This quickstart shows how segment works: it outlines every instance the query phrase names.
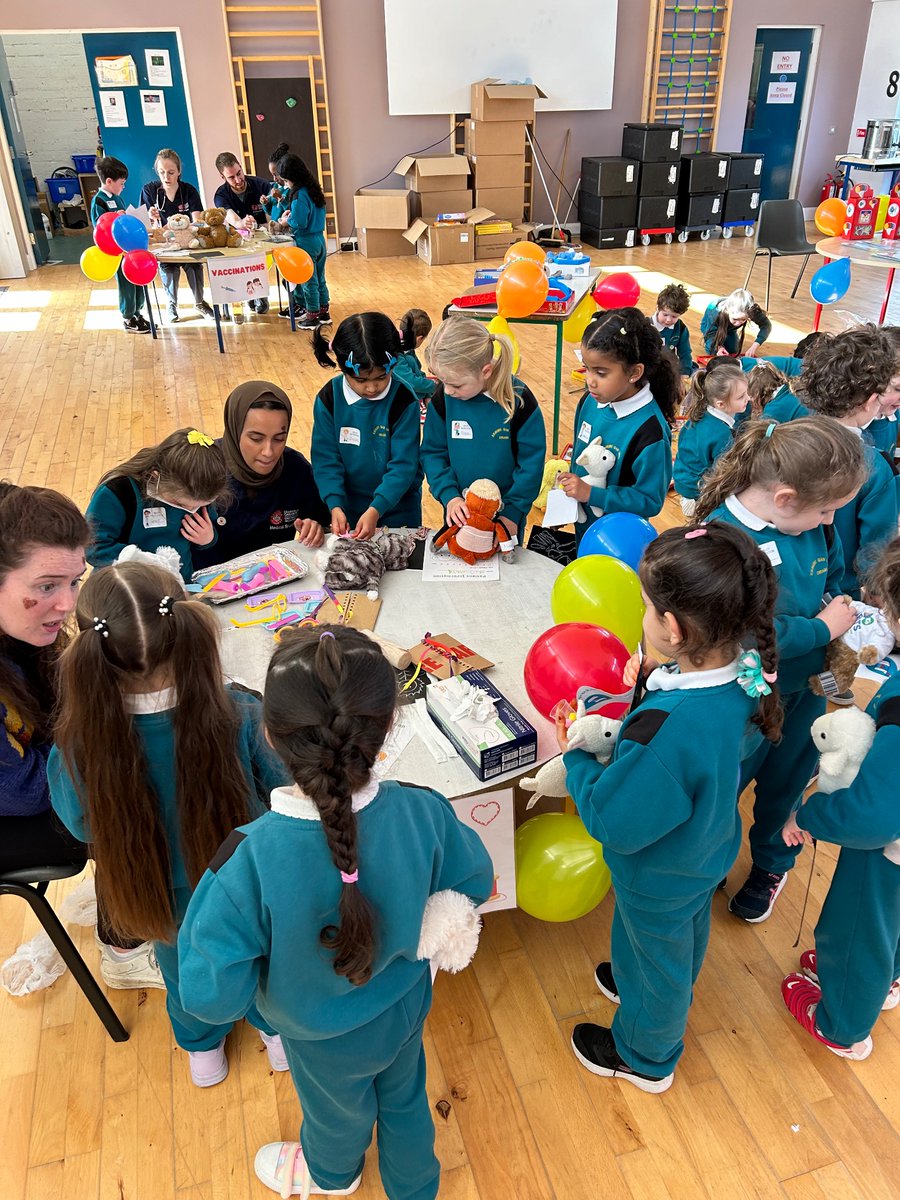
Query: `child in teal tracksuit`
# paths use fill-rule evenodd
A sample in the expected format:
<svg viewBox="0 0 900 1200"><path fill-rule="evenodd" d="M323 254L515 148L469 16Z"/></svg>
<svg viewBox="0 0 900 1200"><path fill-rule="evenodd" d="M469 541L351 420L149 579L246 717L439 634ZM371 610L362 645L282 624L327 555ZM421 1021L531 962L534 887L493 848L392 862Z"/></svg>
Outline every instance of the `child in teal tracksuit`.
<svg viewBox="0 0 900 1200"><path fill-rule="evenodd" d="M96 171L102 187L94 195L90 210L91 225L96 226L101 216L109 212L124 212L127 208L121 198L128 176L127 166L116 158L107 155L96 162ZM125 277L121 263L116 273L120 310L125 331L131 333L149 333L151 328L142 313L145 297L145 288L132 283Z"/></svg>
<svg viewBox="0 0 900 1200"><path fill-rule="evenodd" d="M889 386L895 367L894 350L881 330L863 325L820 339L806 358L801 382L804 398L812 411L835 420L851 430L863 443L867 476L853 501L835 513L835 529L841 542L844 568L839 590L857 600L861 598L860 573L864 574L881 548L896 536L900 514L894 461L865 440L864 431L881 410L881 395Z"/></svg>
<svg viewBox="0 0 900 1200"><path fill-rule="evenodd" d="M423 309L414 308L408 310L399 321L402 349L395 368L395 374L419 399L423 414L427 409L427 403L433 395L437 387L437 381L425 374L416 352L432 331L432 323L430 317Z"/></svg>
<svg viewBox="0 0 900 1200"><path fill-rule="evenodd" d="M321 365L339 366L342 373L320 389L314 404L311 461L318 492L331 512L331 531L337 534L351 533L362 540L370 539L378 526L421 526L421 492L422 472L419 460L419 405L414 395L392 374L400 351L400 337L395 325L384 313L368 312L346 318L339 326L330 347L336 359L330 357L328 344L319 331L314 337L314 352Z"/></svg>
<svg viewBox="0 0 900 1200"><path fill-rule="evenodd" d="M633 307L597 313L583 335L581 346L587 390L576 408L571 472L560 474L559 481L567 495L576 497L580 505L575 531L579 541L591 523L606 512L630 512L648 518L658 515L664 504L672 474L670 425L674 421L680 394L678 378L672 358L664 353L657 333L649 319ZM601 486L584 481L588 469L577 461L585 449L597 439L616 457Z"/></svg>
<svg viewBox="0 0 900 1200"><path fill-rule="evenodd" d="M751 293L742 287L708 305L701 320L701 333L704 339L706 354L715 356L719 355L742 356L746 325L748 319L757 326L757 334L747 352L747 357L753 357L771 334L772 326L765 311L755 301Z"/></svg>
<svg viewBox="0 0 900 1200"><path fill-rule="evenodd" d="M749 402L747 378L736 364L726 363L713 370L699 369L692 378L687 419L681 429L673 469L674 486L681 498L682 509L686 516L691 516L705 475L718 457L732 442L737 416L746 410Z"/></svg>
<svg viewBox="0 0 900 1200"><path fill-rule="evenodd" d="M288 192L279 221L293 236L295 245L307 252L312 260L313 272L311 278L294 289L293 301L299 328L312 329L331 324L329 292L325 276L327 249L325 236L326 216L326 201L321 185L298 156L288 153L281 159L278 168Z"/></svg>
<svg viewBox="0 0 900 1200"><path fill-rule="evenodd" d="M149 553L168 546L179 555L182 578L189 582L193 574L192 546L213 546L217 539L215 501L226 493L228 475L222 451L209 436L185 427L172 433L157 446L146 448L105 474L92 495L86 514L94 536L86 557L94 567L113 564L126 546L133 545Z"/></svg>
<svg viewBox="0 0 900 1200"><path fill-rule="evenodd" d="M774 618L780 658L779 683L785 711L782 740L775 746L759 738L749 742L742 766L738 795L753 780L755 784L753 823L749 834L752 862L749 878L730 901L730 912L753 924L767 920L798 852L785 846L780 833L787 816L798 803L815 764L815 750L808 733L811 723L825 711L826 700L810 691L809 678L822 672L826 646L853 626L856 611L838 593L844 566L839 541L830 526L836 509L851 501L864 480L864 461L859 438L827 418L807 417L781 426L764 418L743 424L731 448L716 461L697 504L696 518L721 520L743 529L769 557L779 584Z"/></svg>
<svg viewBox="0 0 900 1200"><path fill-rule="evenodd" d="M513 349L508 338L489 333L483 325L469 317L453 316L443 322L431 340L428 352L429 366L439 382L426 414L421 452L423 466L432 495L444 508L447 525L463 525L469 514L464 499L465 490L477 479L488 478L498 484L503 504L499 517L512 537L521 540L528 515L540 489L546 450L546 437L542 413L532 392L512 374Z"/></svg>
<svg viewBox="0 0 900 1200"><path fill-rule="evenodd" d="M272 1142L257 1152L255 1170L262 1182L281 1194L348 1194L356 1188L376 1124L381 1177L389 1200L434 1200L441 1170L433 1151L434 1131L426 1089L422 1028L431 1003L431 972L419 949L423 921L434 893L453 891L479 905L492 893L492 863L477 834L460 823L448 802L431 789L373 779L371 771L395 715L395 674L376 645L348 626L330 630L300 629L276 649L268 669L263 711L267 734L295 781L272 793L272 811L227 839L197 888L180 936L181 995L185 1008L211 1023L236 1020L255 1004L280 1032L304 1114L299 1143ZM462 900L469 925L475 919L470 905Z"/></svg>
<svg viewBox="0 0 900 1200"><path fill-rule="evenodd" d="M734 791L744 742L752 719L766 738L777 738L782 720L776 686L778 669L773 622L772 567L750 538L734 527L715 521L703 527L667 530L646 548L638 571L647 603L643 629L648 642L671 653L674 661L663 667L645 660L647 694L624 720L608 767L582 748L568 749L564 723L558 727L569 791L590 834L601 843L615 889L610 961L598 964L594 979L602 992L619 1005L611 1029L586 1022L575 1027L572 1042L577 1057L592 1073L623 1078L649 1093L668 1089L681 1052L692 992L706 952L713 895L740 850L741 826ZM741 652L741 640L754 638L761 651ZM704 752L697 754L696 738L703 730ZM625 681L634 683L636 655ZM580 740L576 721L571 741Z"/></svg>
<svg viewBox="0 0 900 1200"><path fill-rule="evenodd" d="M110 925L124 934L152 939L167 993L167 1009L177 1044L188 1053L192 1078L197 1087L213 1086L228 1074L223 1042L233 1022L200 1020L181 1004L175 937L193 889L220 841L234 828L266 810L270 790L287 781L287 773L262 736L260 703L255 696L224 687L216 621L209 608L189 599L173 575L161 567L133 561L95 571L82 588L75 611L80 630L63 658L57 740L47 765L51 800L58 817L77 838L92 845ZM274 1070L288 1069L274 1028L249 1008L245 1014L260 1031Z"/></svg>
<svg viewBox="0 0 900 1200"><path fill-rule="evenodd" d="M900 812L896 800L896 766L900 752L900 675L893 675L882 686L866 710L876 723L875 739L852 784L829 794L817 791L786 823L783 839L791 846L816 838L842 847L815 933L815 950L804 951L800 958L802 973L786 976L781 991L789 1010L810 1034L840 1056L856 1060L867 1058L873 1049L871 1031L882 1009L895 1008L900 1000ZM900 636L900 539L895 539L882 555L872 580L896 633Z"/></svg>
<svg viewBox="0 0 900 1200"><path fill-rule="evenodd" d="M693 360L689 331L681 317L690 309L690 295L682 284L668 284L662 289L657 298L657 306L654 315L650 318L653 326L659 334L664 346L677 358L681 375L686 381L691 377L696 365Z"/></svg>

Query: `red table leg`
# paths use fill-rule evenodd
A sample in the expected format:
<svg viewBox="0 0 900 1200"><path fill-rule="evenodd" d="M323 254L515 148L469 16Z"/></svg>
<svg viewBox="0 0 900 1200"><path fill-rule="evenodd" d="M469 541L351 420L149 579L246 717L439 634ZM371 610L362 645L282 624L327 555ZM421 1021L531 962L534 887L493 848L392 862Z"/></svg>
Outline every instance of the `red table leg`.
<svg viewBox="0 0 900 1200"><path fill-rule="evenodd" d="M817 302L816 306L813 324L813 331L818 331L820 323L821 316L823 309L823 305ZM832 260L825 256L823 265L827 265Z"/></svg>
<svg viewBox="0 0 900 1200"><path fill-rule="evenodd" d="M894 276L896 268L892 268L888 271L886 288L881 308L879 319L879 325L883 325L884 323L891 293Z"/></svg>

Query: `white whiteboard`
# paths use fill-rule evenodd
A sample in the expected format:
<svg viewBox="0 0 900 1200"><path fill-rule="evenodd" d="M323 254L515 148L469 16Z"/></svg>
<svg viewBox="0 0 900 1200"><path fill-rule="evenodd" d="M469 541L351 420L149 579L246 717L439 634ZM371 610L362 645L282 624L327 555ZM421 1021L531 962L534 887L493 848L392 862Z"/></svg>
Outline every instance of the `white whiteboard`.
<svg viewBox="0 0 900 1200"><path fill-rule="evenodd" d="M532 79L548 96L537 102L538 110L569 111L608 109L612 107L618 0L384 0L390 115L469 113L471 84L485 77L497 77L504 81Z"/></svg>

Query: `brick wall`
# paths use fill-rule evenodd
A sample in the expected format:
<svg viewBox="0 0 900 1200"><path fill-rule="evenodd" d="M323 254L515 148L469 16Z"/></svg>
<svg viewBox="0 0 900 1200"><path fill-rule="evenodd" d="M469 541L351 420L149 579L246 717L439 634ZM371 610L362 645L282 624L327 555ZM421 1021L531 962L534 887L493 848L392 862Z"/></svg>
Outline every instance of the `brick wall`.
<svg viewBox="0 0 900 1200"><path fill-rule="evenodd" d="M97 121L81 34L55 32L43 34L5 34L2 40L15 90L18 111L30 157L32 170L40 188L44 188L43 180L57 167L72 166L71 154L94 154L97 142Z"/></svg>

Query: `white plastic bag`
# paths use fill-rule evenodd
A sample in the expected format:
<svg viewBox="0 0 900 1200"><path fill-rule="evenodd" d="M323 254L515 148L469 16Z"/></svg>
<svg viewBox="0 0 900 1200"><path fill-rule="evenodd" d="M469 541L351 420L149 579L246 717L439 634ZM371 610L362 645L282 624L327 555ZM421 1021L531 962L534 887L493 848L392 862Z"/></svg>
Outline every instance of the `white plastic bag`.
<svg viewBox="0 0 900 1200"><path fill-rule="evenodd" d="M46 932L41 931L29 941L19 946L15 953L0 966L0 985L12 996L24 996L48 987L65 972L66 967Z"/></svg>
<svg viewBox="0 0 900 1200"><path fill-rule="evenodd" d="M66 896L60 907L60 918L64 923L82 926L92 926L97 924L97 906L94 877L90 874Z"/></svg>

